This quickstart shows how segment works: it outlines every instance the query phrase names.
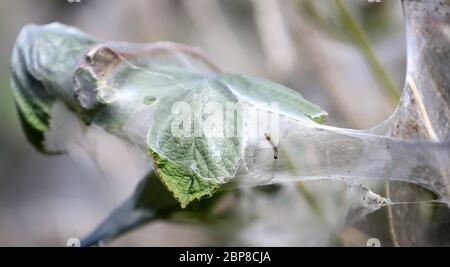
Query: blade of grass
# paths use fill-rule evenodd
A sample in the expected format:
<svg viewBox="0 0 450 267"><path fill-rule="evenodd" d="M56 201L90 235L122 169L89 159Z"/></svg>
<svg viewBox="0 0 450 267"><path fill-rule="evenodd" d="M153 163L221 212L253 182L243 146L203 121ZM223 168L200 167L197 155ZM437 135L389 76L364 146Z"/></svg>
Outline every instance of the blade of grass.
<svg viewBox="0 0 450 267"><path fill-rule="evenodd" d="M400 98L400 91L395 85L393 81L389 75L388 75L374 51L374 50L362 28L358 23L349 10L345 3L341 0L336 0L337 7L340 17L341 21L344 26L349 32L355 44L360 48L362 53L366 59L368 63L374 74L381 84L385 92L393 102L397 102Z"/></svg>

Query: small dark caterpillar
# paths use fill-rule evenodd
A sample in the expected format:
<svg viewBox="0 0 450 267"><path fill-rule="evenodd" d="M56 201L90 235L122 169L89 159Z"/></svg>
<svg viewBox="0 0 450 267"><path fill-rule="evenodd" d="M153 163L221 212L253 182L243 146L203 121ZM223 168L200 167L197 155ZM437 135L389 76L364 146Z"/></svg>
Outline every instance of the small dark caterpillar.
<svg viewBox="0 0 450 267"><path fill-rule="evenodd" d="M265 136L267 140L271 145L273 147L274 153L274 159L277 159L278 157L278 153L279 149L277 145L276 146L272 139L271 135L269 133L265 133Z"/></svg>

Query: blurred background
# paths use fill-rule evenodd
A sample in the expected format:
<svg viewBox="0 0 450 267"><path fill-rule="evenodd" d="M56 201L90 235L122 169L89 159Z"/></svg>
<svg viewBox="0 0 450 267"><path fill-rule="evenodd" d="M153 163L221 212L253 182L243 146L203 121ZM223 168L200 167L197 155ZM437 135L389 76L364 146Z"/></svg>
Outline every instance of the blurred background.
<svg viewBox="0 0 450 267"><path fill-rule="evenodd" d="M399 0L376 2L365 1L293 0L127 0L82 0L78 3L64 0L20 0L14 1L0 0L0 179L0 246L64 246L69 238L84 236L106 217L108 213L132 192L140 177L137 164L136 155L124 153L126 147L111 149L107 142L101 145L109 152L108 164L117 162L105 171L78 159L88 157L82 152L69 156L48 157L37 153L26 140L20 126L9 86L10 55L17 35L22 27L29 23L43 24L55 21L74 26L99 38L143 43L169 40L201 48L222 69L228 72L258 75L275 81L301 92L306 98L322 107L330 114L326 124L361 129L373 127L384 120L392 113L397 101L375 73L368 53L353 27L355 22L365 34L381 64L392 80L392 87L400 92L405 77L406 53L401 4ZM317 193L325 209L332 210L331 218L325 226L317 227L304 200L287 187L278 199L250 197L234 207L236 219L231 223L213 228L194 223L156 222L138 229L114 241L110 245L131 246L240 245L365 245L367 238L373 236L381 240L383 245L391 245L387 223L378 223L377 218L385 216L385 210L377 211L362 222L356 222L349 226L344 225L349 205L325 197L331 192L341 191L342 185L311 181L307 186ZM353 21L346 19L346 11L350 13Z"/></svg>

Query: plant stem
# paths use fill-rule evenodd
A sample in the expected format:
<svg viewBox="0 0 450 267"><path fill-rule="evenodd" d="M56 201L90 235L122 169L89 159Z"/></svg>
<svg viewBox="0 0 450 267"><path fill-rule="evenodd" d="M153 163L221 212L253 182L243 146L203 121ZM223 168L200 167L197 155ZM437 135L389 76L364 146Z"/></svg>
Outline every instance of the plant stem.
<svg viewBox="0 0 450 267"><path fill-rule="evenodd" d="M393 102L397 102L400 98L400 92L397 88L392 80L385 70L376 54L375 53L372 46L369 41L368 37L364 32L361 27L351 14L347 7L342 0L336 0L337 7L340 14L341 21L345 27L350 33L354 41L359 47L366 58L369 64L369 65L376 77L383 86L385 92Z"/></svg>

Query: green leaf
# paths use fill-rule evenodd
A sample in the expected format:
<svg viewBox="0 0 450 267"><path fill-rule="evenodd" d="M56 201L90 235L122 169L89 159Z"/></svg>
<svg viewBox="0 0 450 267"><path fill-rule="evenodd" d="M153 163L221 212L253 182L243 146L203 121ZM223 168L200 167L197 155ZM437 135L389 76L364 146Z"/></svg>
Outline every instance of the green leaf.
<svg viewBox="0 0 450 267"><path fill-rule="evenodd" d="M143 45L99 41L75 29L59 24L51 24L44 26L26 26L20 35L14 50L12 79L16 102L32 142L44 145L43 134L48 129L53 105L56 101L62 102L86 124L99 126L109 132L136 144L152 158L155 171L162 182L183 208L193 201L212 195L224 184L235 178L245 148L244 115L236 111L254 105L257 110L259 102L278 102L281 109L270 111L294 117L309 118L319 123L324 121L326 112L306 100L296 91L263 79L248 76L222 73L200 53L192 48L178 44L162 43ZM182 102L189 109L176 113L172 109ZM208 125L217 130L213 135L208 134L207 129L197 125ZM184 133L180 136L173 133L175 124ZM219 128L214 124L223 122ZM236 109L227 109L230 104Z"/></svg>
<svg viewBox="0 0 450 267"><path fill-rule="evenodd" d="M219 188L219 183L213 180L211 181L206 180L202 177L198 176L193 170L184 167L172 162L163 156L152 150L149 152L154 162L154 168L163 183L179 202L182 208L185 208L191 201L200 199L205 196L212 196L215 191Z"/></svg>
<svg viewBox="0 0 450 267"><path fill-rule="evenodd" d="M70 86L73 70L80 58L81 52L86 47L94 42L93 38L88 36L80 31L57 23L53 23L43 27L35 25L28 25L22 29L16 41L11 60L12 69L11 78L11 86L24 131L29 141L40 151L46 153L53 153L45 148L44 139L44 132L48 130L53 104L57 100L69 103L74 89Z"/></svg>
<svg viewBox="0 0 450 267"><path fill-rule="evenodd" d="M154 168L163 182L180 203L182 207L186 207L191 201L202 198L204 196L210 196L219 188L220 184L233 179L241 156L241 143L242 133L238 133L234 136L227 137L225 130L236 127L237 132L243 129L238 125L240 120L230 121L224 121L225 124L218 136L208 136L202 128L197 134L194 124L205 124L210 120L215 120L204 113L202 107L218 104L224 116L217 118L220 123L226 114L232 112L225 109L225 103L234 103L236 99L221 83L215 82L214 78L206 79L190 84L189 89L183 93L164 98L154 116L155 122L148 132L147 143L149 154L154 162ZM187 130L187 136L175 136L172 128L181 115L184 122L190 123ZM178 103L183 103L189 107L188 111L181 114L171 112L171 108ZM181 87L176 90L181 91ZM196 111L196 107L201 109Z"/></svg>
<svg viewBox="0 0 450 267"><path fill-rule="evenodd" d="M305 115L312 120L318 123L324 123L325 119L328 114L316 105L308 101L298 92L286 87L268 80L256 77L234 74L224 74L217 79L225 85L226 85L228 89L240 98L253 103L256 102L275 102L280 104L280 112L301 117Z"/></svg>

